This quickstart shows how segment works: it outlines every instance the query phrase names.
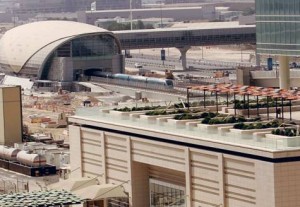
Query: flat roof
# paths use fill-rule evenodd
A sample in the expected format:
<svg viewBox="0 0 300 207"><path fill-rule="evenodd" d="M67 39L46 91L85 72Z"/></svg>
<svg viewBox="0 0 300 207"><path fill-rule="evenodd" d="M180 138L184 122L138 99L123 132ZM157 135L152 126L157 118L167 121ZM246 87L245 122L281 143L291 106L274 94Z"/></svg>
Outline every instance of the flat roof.
<svg viewBox="0 0 300 207"><path fill-rule="evenodd" d="M178 31L187 31L204 30L223 29L232 29L251 28L256 28L256 26L254 25L238 25L238 23L236 22L215 22L211 23L197 23L194 25L191 23L184 24L184 22L178 29L177 27L171 28L165 28L149 29L133 30L117 31L113 31L114 34L133 33L146 33L144 32L151 33L159 32Z"/></svg>
<svg viewBox="0 0 300 207"><path fill-rule="evenodd" d="M155 8L139 9L133 9L132 8L132 12L145 11L143 12L150 11L168 11L189 10L198 10L204 8L202 7L176 7L172 8ZM102 13L111 13L126 12L130 12L131 10L129 9L121 9L117 10L103 10L91 11L87 11L85 12L91 14Z"/></svg>

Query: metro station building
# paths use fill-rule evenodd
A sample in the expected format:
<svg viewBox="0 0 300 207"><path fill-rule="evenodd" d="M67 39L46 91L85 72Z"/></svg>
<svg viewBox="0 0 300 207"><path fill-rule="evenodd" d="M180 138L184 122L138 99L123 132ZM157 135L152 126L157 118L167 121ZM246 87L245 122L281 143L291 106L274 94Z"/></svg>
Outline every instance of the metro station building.
<svg viewBox="0 0 300 207"><path fill-rule="evenodd" d="M110 32L98 27L81 23L68 21L42 21L27 24L14 28L6 32L0 41L0 66L3 71L8 74L12 73L18 76L26 77L38 80L48 80L56 82L63 86L71 84L73 80L78 80L81 75L87 70L97 70L115 73L123 72L124 66L124 59L121 53L121 45L117 38Z"/></svg>
<svg viewBox="0 0 300 207"><path fill-rule="evenodd" d="M290 85L289 57L295 57L300 56L300 35L299 31L300 21L300 2L292 0L281 1L277 0L256 0L256 17L257 39L257 53L266 55L279 56L279 63L280 67L279 72L279 84L280 88L289 89Z"/></svg>

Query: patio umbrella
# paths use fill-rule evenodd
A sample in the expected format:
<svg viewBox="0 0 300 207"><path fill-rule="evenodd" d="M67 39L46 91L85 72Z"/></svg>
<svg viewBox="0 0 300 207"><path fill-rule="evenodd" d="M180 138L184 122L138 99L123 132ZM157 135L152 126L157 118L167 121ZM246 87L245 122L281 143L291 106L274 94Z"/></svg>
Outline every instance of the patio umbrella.
<svg viewBox="0 0 300 207"><path fill-rule="evenodd" d="M92 185L88 187L82 188L73 192L73 193L82 199L93 200L98 200L106 198L119 197L128 197L128 196L124 191L124 189L122 185L108 184L103 184L101 185Z"/></svg>
<svg viewBox="0 0 300 207"><path fill-rule="evenodd" d="M84 177L82 178L72 178L55 183L48 186L49 189L59 190L63 190L73 192L71 191L77 190L83 188L85 188L89 186L98 184L98 182L97 178L90 178Z"/></svg>

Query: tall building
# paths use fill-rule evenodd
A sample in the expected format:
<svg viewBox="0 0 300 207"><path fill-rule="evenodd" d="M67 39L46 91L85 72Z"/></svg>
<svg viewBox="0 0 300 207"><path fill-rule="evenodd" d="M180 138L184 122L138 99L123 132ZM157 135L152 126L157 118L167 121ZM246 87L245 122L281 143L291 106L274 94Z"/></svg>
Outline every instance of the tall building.
<svg viewBox="0 0 300 207"><path fill-rule="evenodd" d="M288 137L271 134L271 129L261 129L247 130L233 129L233 124L202 124L200 120L175 120L172 115L147 115L145 111L120 112L112 109L86 108L80 108L75 116L69 117L69 122L74 124L69 126L72 177L99 177L101 184L110 183L123 185L128 195L130 206L139 207L149 206L156 207L167 206L190 207L291 207L299 206L300 198L300 136Z"/></svg>
<svg viewBox="0 0 300 207"><path fill-rule="evenodd" d="M21 99L21 87L19 86L1 86L0 89L0 144L2 145L13 146L14 143L18 143L22 142L22 111L21 106L22 108Z"/></svg>
<svg viewBox="0 0 300 207"><path fill-rule="evenodd" d="M257 35L257 53L261 54L278 56L280 64L279 74L279 78L280 88L289 89L290 85L289 57L294 57L300 55L300 46L299 42L300 38L299 28L300 24L299 20L300 10L300 1L290 0L283 1L277 0L256 0L256 13Z"/></svg>

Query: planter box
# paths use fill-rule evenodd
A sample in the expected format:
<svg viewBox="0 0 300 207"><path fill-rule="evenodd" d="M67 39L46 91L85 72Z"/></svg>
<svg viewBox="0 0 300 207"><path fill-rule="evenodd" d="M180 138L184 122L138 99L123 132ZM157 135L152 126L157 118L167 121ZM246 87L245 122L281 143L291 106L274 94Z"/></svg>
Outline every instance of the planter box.
<svg viewBox="0 0 300 207"><path fill-rule="evenodd" d="M300 145L300 136L289 137L285 136L270 134L266 134L266 139L269 139L276 140L277 146L280 147L299 147Z"/></svg>
<svg viewBox="0 0 300 207"><path fill-rule="evenodd" d="M183 128L187 127L187 124L190 123L199 123L200 121L200 119L192 119L182 120L168 119L167 122L172 125L177 125L175 126L179 128Z"/></svg>
<svg viewBox="0 0 300 207"><path fill-rule="evenodd" d="M259 129L252 129L248 130L234 129L235 128L231 129L230 130L231 133L240 134L241 138L249 139L252 138L250 139L254 138L253 134L257 132L266 132L271 133L272 130L276 128ZM253 137L248 137L251 136Z"/></svg>
<svg viewBox="0 0 300 207"><path fill-rule="evenodd" d="M266 134L270 134L272 132L268 131L270 132L257 132L253 133L253 137L255 141L260 142L266 142Z"/></svg>
<svg viewBox="0 0 300 207"><path fill-rule="evenodd" d="M197 124L197 127L202 130L205 130L210 133L218 133L218 128L221 127L233 126L236 123L220 124L213 124L215 125L204 124L200 123L202 124Z"/></svg>
<svg viewBox="0 0 300 207"><path fill-rule="evenodd" d="M233 128L233 124L232 126L227 126L219 127L218 129L218 133L222 136L227 136L227 134L231 131L229 130Z"/></svg>

